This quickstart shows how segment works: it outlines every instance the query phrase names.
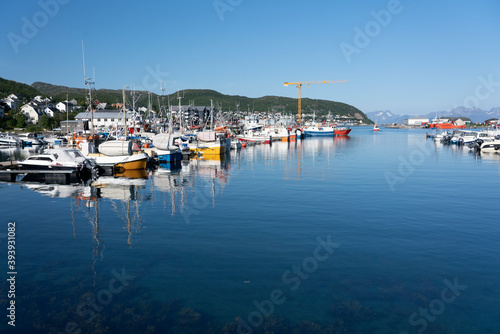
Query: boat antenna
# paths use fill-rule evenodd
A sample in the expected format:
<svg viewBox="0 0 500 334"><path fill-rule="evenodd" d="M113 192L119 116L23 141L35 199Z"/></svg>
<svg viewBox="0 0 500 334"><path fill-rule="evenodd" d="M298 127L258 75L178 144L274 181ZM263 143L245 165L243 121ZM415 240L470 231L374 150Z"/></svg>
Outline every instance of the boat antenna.
<svg viewBox="0 0 500 334"><path fill-rule="evenodd" d="M91 116L92 134L92 138L94 135L93 113L93 109L92 102L93 104L92 97L92 87L95 83L91 78L87 78L85 68L84 46L84 44L83 39L82 41L82 52L83 64L84 76L84 80L86 87L88 84L89 88L89 94L88 99ZM93 70L95 76L95 67Z"/></svg>
<svg viewBox="0 0 500 334"><path fill-rule="evenodd" d="M84 42L82 39L82 50L83 66L84 78L86 78L85 65L84 47Z"/></svg>

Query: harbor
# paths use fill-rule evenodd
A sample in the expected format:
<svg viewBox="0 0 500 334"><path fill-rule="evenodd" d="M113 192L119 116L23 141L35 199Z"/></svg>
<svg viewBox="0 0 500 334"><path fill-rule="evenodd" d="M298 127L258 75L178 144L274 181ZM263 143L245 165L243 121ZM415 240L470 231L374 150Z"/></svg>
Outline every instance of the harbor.
<svg viewBox="0 0 500 334"><path fill-rule="evenodd" d="M31 0L5 2L2 20L4 42L0 59L0 249L4 265L0 282L1 334L469 334L500 333L498 278L500 274L498 203L500 184L500 74L498 70L500 1L455 2L451 1L246 1L236 0L139 2Z"/></svg>
<svg viewBox="0 0 500 334"><path fill-rule="evenodd" d="M26 330L35 324L45 332L62 328L73 321L85 332L98 332L104 325L112 332L143 329L151 325L169 331L193 331L238 332L238 326L246 326L258 333L263 328L290 332L307 325L323 331L371 332L388 324L399 332L408 329L408 317L424 303L431 303L445 286L442 277L467 288L446 311L446 316L430 326L433 332L469 333L477 329L482 315L495 309L495 283L487 278L499 275L495 231L495 197L500 171L500 154L476 152L463 145L449 145L426 137L426 130L395 130L382 127L375 133L372 127L354 128L350 136L308 137L294 141L248 146L221 156L196 157L121 176L102 176L86 184L60 184L52 182L1 182L0 187L6 216L16 220L17 226L29 226L18 239L25 255L17 270L25 275L22 285L34 293L18 297L18 312L34 316L22 324ZM126 288L113 296L112 307L100 304L99 321L77 313L78 306L88 308L86 297L97 298L113 277L113 273L121 273L129 277ZM256 306L268 300L273 289L281 289L287 301L274 307L272 314L259 327L251 314L262 314ZM329 240L338 246L327 259L314 266L303 260L314 255L317 239ZM454 190L458 181L466 189L482 178L489 180L475 196L469 198ZM30 203L32 209L20 212L16 204ZM482 330L487 332L499 324L483 323ZM292 273L292 266L304 266L308 271ZM455 318L468 319L457 326ZM401 313L391 311L396 302ZM18 148L15 155L31 148Z"/></svg>

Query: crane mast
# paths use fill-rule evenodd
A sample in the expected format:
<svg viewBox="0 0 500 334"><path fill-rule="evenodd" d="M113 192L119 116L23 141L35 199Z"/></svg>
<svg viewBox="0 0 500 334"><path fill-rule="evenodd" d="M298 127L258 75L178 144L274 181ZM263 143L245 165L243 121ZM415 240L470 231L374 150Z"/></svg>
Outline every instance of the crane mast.
<svg viewBox="0 0 500 334"><path fill-rule="evenodd" d="M340 83L346 83L349 81L342 80L339 80L335 81L314 81L300 82L302 81L296 82L284 82L284 86L287 87L290 85L295 85L298 89L298 123L300 126L301 122L301 90L303 85L309 86L310 85L315 84L319 84Z"/></svg>

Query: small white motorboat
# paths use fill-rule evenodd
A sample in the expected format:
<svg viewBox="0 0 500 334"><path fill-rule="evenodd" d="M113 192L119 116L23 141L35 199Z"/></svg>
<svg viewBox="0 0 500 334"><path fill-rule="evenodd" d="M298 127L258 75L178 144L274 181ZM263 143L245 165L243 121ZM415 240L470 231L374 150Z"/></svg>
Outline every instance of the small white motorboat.
<svg viewBox="0 0 500 334"><path fill-rule="evenodd" d="M19 162L18 165L19 169L29 171L51 172L54 171L68 171L73 172L81 179L88 179L91 177L96 177L100 175L101 171L94 160L88 159L77 149L65 148L46 149L43 153L31 156L26 159Z"/></svg>
<svg viewBox="0 0 500 334"><path fill-rule="evenodd" d="M21 146L23 145L23 141L18 138L14 136L10 135L7 134L7 135L0 136L0 146L12 147L15 146Z"/></svg>

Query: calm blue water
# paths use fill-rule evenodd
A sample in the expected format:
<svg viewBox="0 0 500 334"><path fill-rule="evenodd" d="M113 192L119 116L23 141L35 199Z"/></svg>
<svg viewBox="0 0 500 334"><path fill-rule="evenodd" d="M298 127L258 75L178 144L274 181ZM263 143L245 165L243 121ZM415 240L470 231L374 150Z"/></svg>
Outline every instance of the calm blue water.
<svg viewBox="0 0 500 334"><path fill-rule="evenodd" d="M499 290L496 285L500 276L498 194L500 179L500 155L473 155L466 149L438 144L426 139L424 130L383 130L379 133L356 127L349 138L324 138L246 148L223 161L191 161L178 170L163 169L150 175L147 180L101 179L92 187L0 183L2 230L0 234L1 257L6 260L7 222L16 221L16 329L8 325L4 314L0 327L1 332L30 333L183 333L437 333L492 333L500 331ZM6 315L8 285L4 279L1 284L0 304Z"/></svg>

